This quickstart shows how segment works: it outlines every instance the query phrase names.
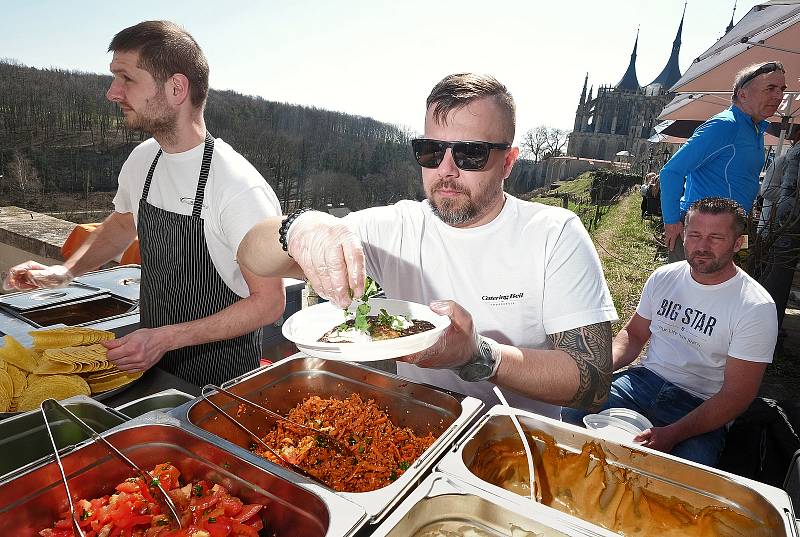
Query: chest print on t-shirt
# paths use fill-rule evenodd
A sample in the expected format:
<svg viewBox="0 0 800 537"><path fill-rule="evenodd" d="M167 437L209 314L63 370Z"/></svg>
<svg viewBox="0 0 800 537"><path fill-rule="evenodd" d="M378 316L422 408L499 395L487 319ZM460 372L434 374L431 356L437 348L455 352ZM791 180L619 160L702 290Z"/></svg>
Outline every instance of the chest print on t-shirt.
<svg viewBox="0 0 800 537"><path fill-rule="evenodd" d="M190 206L194 206L194 198L192 197L181 197L179 201ZM202 202L202 208L208 209L208 205L204 202L203 204Z"/></svg>
<svg viewBox="0 0 800 537"><path fill-rule="evenodd" d="M481 300L483 303L493 307L512 306L519 304L524 300L524 292L520 290L516 292L504 292L481 295Z"/></svg>
<svg viewBox="0 0 800 537"><path fill-rule="evenodd" d="M707 341L712 335L718 320L715 316L696 307L686 306L672 300L664 298L656 312L656 316L661 318L661 324L671 326L672 330L662 327L666 331L680 336L693 344L699 344L698 339Z"/></svg>

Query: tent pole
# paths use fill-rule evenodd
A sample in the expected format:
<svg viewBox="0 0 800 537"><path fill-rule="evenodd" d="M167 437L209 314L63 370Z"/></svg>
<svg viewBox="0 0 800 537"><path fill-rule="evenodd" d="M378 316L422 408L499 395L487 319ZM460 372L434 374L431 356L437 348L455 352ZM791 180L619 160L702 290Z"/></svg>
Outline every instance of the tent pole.
<svg viewBox="0 0 800 537"><path fill-rule="evenodd" d="M781 156L783 149L785 138L789 128L789 124L790 116L782 116L781 123L781 128L778 143L775 153L775 159Z"/></svg>

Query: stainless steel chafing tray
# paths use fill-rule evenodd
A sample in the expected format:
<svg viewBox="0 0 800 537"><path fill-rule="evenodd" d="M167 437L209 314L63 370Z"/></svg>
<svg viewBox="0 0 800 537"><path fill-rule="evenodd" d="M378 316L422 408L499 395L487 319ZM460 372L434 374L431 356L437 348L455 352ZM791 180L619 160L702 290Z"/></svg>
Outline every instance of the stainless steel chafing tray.
<svg viewBox="0 0 800 537"><path fill-rule="evenodd" d="M42 462L42 459L52 454L52 447L40 411L34 410L0 421L0 479L21 472ZM98 432L106 431L127 421L127 417L104 405L88 397L78 396L65 400L62 404ZM64 447L77 444L88 438L75 423L64 419L51 420L51 428L58 447Z"/></svg>
<svg viewBox="0 0 800 537"><path fill-rule="evenodd" d="M291 475L278 469L270 472L250 464L207 441L171 425L140 425L119 429L105 437L140 466L146 469L167 461L179 468L184 480L204 479L221 484L246 503L260 503L268 507L260 512L266 527L278 536L335 537L352 535L364 521L364 510L350 502L324 490L313 493L290 482ZM66 500L57 467L54 462L36 468L14 479L0 482L0 517L4 528L15 528L15 535L37 535L39 530L52 525L66 509ZM70 488L75 497L88 499L111 493L115 485L129 477L131 470L114 458L99 444L91 443L78 448L62 458L66 473L70 476Z"/></svg>
<svg viewBox="0 0 800 537"><path fill-rule="evenodd" d="M78 278L65 287L56 289L41 289L0 295L0 333L11 335L27 346L31 341L28 332L39 328L61 326L86 326L97 329L113 331L117 336L123 336L139 327L139 317L138 306L141 269L139 265L125 265L88 273Z"/></svg>
<svg viewBox="0 0 800 537"><path fill-rule="evenodd" d="M529 504L522 510L518 504L488 493L454 477L434 471L371 533L372 537L413 537L424 531L431 531L444 525L449 531L453 531L453 527L468 524L494 537L509 537L513 526L520 535L532 534L542 537L616 535L609 532L599 533L589 524L535 504Z"/></svg>
<svg viewBox="0 0 800 537"><path fill-rule="evenodd" d="M411 382L397 376L350 363L306 357L300 353L292 357L233 381L226 387L238 395L248 398L284 415L304 399L312 395L344 398L355 392L367 399L374 399L378 406L387 410L393 422L402 427L409 427L421 433L430 430L438 439L415 463L390 485L371 492L339 494L363 507L372 521L380 520L418 480L477 414L483 405L478 399L454 395L432 387ZM252 439L201 400L177 409L172 413L192 428L221 437L220 444L245 459L268 468L275 468L274 464L247 451ZM258 434L266 434L264 419L255 414L241 418L243 424ZM212 401L229 411L235 410L237 403L222 395L211 396ZM295 473L303 483L312 483Z"/></svg>
<svg viewBox="0 0 800 537"><path fill-rule="evenodd" d="M508 415L514 411L525 429L540 431L553 437L558 447L573 453L580 452L584 443L595 442L601 446L610 465L621 468L636 476L648 491L670 498L674 498L696 508L711 506L724 507L772 527L774 536L797 536L797 529L790 500L783 490L637 445L617 442L597 435L592 431L527 412L497 405L490 409L457 443L436 466L436 470L454 476L490 493L524 505L530 505L530 500L479 479L468 468L479 450L489 442L507 438L519 438Z"/></svg>
<svg viewBox="0 0 800 537"><path fill-rule="evenodd" d="M157 393L140 398L117 407L116 410L121 413L130 418L135 418L151 411L162 411L167 412L195 398L194 396L178 390L172 389L168 389Z"/></svg>

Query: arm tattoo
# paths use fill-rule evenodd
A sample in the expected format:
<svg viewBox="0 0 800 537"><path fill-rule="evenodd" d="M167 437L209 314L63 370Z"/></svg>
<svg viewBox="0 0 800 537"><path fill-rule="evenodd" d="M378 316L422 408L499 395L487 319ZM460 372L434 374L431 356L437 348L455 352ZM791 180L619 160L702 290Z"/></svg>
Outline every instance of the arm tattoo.
<svg viewBox="0 0 800 537"><path fill-rule="evenodd" d="M602 322L550 335L554 348L565 352L571 356L577 365L580 377L578 389L572 399L568 401L567 406L591 410L600 406L607 398L611 382L612 369L611 334L611 327L609 322Z"/></svg>

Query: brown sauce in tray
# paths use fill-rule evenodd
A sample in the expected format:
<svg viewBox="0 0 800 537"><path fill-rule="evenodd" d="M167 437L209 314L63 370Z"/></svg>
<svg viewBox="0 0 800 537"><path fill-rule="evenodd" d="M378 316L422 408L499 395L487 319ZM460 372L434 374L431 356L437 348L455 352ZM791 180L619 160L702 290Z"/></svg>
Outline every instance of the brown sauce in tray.
<svg viewBox="0 0 800 537"><path fill-rule="evenodd" d="M648 490L646 479L627 469L607 464L602 446L593 442L586 443L580 453L572 453L558 447L552 437L540 431L526 431L535 442L531 443L534 458L536 495L543 504L630 537L767 537L773 535L773 528L729 508L720 506L693 506L674 497L669 498ZM468 466L471 472L481 479L521 495L530 494L529 476L527 459L519 438L511 437L488 443L481 447L473 460Z"/></svg>
<svg viewBox="0 0 800 537"><path fill-rule="evenodd" d="M399 331L390 328L377 322L378 316L368 316L369 330L373 340L380 340L393 339L407 336L427 331L436 327L428 321L414 319L411 326ZM341 325L337 325L322 336L318 341L323 342L328 342L345 343L350 341L340 341L336 335L339 331ZM353 318L345 322L348 328L354 327L355 321Z"/></svg>

